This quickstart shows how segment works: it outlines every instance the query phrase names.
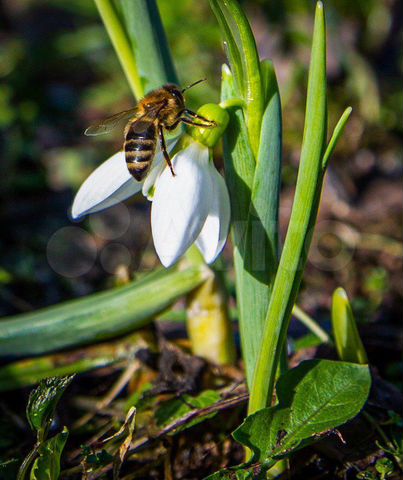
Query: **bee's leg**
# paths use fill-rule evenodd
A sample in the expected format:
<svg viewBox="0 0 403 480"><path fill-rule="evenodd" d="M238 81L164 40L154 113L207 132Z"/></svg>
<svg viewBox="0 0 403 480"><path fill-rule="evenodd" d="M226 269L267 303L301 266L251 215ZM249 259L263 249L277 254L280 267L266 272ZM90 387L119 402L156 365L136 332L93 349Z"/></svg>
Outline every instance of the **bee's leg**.
<svg viewBox="0 0 403 480"><path fill-rule="evenodd" d="M175 123L169 126L165 125L164 128L169 131L175 130L176 129L178 125L182 120L180 117L179 119L175 121Z"/></svg>
<svg viewBox="0 0 403 480"><path fill-rule="evenodd" d="M205 128L211 128L215 126L215 122L214 125L210 124L206 125L206 124L194 122L195 121L185 118L181 118L181 121L186 124L188 125Z"/></svg>
<svg viewBox="0 0 403 480"><path fill-rule="evenodd" d="M206 118L191 111L187 109L185 109L181 118L181 120L185 123L190 125L203 127L206 128L212 128L216 126L216 124L214 121L206 119Z"/></svg>
<svg viewBox="0 0 403 480"><path fill-rule="evenodd" d="M167 150L163 132L163 128L160 124L158 127L159 138L161 149L163 153L165 159L170 169L173 176L175 176L175 175L171 161Z"/></svg>

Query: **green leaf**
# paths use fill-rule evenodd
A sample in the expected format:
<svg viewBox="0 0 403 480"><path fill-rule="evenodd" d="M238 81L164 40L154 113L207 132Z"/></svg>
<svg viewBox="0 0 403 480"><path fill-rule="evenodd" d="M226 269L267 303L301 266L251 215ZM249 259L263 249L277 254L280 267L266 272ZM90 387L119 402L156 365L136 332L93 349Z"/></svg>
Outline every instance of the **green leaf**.
<svg viewBox="0 0 403 480"><path fill-rule="evenodd" d="M213 390L205 390L197 396L184 395L180 398L169 400L163 403L157 410L155 414L156 423L159 427L163 427L183 417L192 410L198 410L212 405L219 401L220 397L219 393ZM175 433L191 427L209 418L213 417L216 413L211 414L193 419L184 425L182 425L175 430Z"/></svg>
<svg viewBox="0 0 403 480"><path fill-rule="evenodd" d="M277 269L279 253L279 234L278 229L279 207L279 197L281 182L282 144L282 127L281 104L275 73L271 62L262 62L261 67L266 84L265 93L267 104L263 118L260 142L252 188L251 202L248 216L244 252L244 268L242 284L242 292L240 325L242 336L248 336L244 341L244 358L249 384L251 384L261 339L256 333L263 331L264 323L270 298L270 293Z"/></svg>
<svg viewBox="0 0 403 480"><path fill-rule="evenodd" d="M121 7L122 17L128 36L130 39L133 53L143 88L143 94L164 84L169 82L178 84L178 82L164 29L161 20L157 4L155 0L116 0L117 4Z"/></svg>
<svg viewBox="0 0 403 480"><path fill-rule="evenodd" d="M223 11L221 2L214 0L210 0L210 5L212 10L216 17L221 29L221 32L224 38L224 43L231 71L234 77L234 87L236 92L236 96L244 98L244 78L243 63L236 39L229 24L228 23Z"/></svg>
<svg viewBox="0 0 403 480"><path fill-rule="evenodd" d="M230 117L229 123L223 137L224 141L224 149L225 171L227 183L229 189L231 204L232 225L235 245L238 249L243 248L246 228L246 223L248 218L255 167L255 162L248 137L244 115L242 109L236 106L227 109ZM234 77L225 64L222 69L222 84L221 101L225 103L237 97L234 82Z"/></svg>
<svg viewBox="0 0 403 480"><path fill-rule="evenodd" d="M139 98L144 94L137 66L125 31L114 7L112 0L94 0L109 36L118 58L120 62L129 84L135 97Z"/></svg>
<svg viewBox="0 0 403 480"><path fill-rule="evenodd" d="M276 459L280 458L301 447L308 441L314 441L316 436L327 432L341 425L355 417L362 409L367 399L371 383L370 373L368 367L355 364L325 360L313 360L304 362L297 367L289 371L280 378L277 385L278 405L262 409L247 417L243 424L233 433L235 439L252 450L254 454L253 461L269 464Z"/></svg>
<svg viewBox="0 0 403 480"><path fill-rule="evenodd" d="M327 132L326 69L326 32L323 3L317 2L309 77L303 142L295 196L289 225L266 316L265 325L253 381L248 411L252 413L266 406L271 402L276 373L287 332L293 306L298 292L308 253L318 210L323 179L322 161Z"/></svg>
<svg viewBox="0 0 403 480"><path fill-rule="evenodd" d="M224 156L226 181L229 191L231 206L231 229L234 248L234 263L235 267L237 303L239 311L241 337L243 356L249 359L250 353L255 348L256 340L252 334L253 332L243 320L246 314L243 298L244 258L245 241L255 166L255 161L250 145L243 112L239 107L232 107L227 109L231 119L224 134ZM236 93L233 76L226 66L223 66L222 75L222 92L221 96L223 103L236 97ZM251 363L246 362L247 369Z"/></svg>
<svg viewBox="0 0 403 480"><path fill-rule="evenodd" d="M99 450L101 451L94 452L94 450L92 447L84 446L82 448L82 454L83 460L90 468L92 470L104 467L112 463L114 459L114 457L104 449Z"/></svg>
<svg viewBox="0 0 403 480"><path fill-rule="evenodd" d="M0 357L12 357L42 354L59 349L97 342L104 339L115 337L142 327L152 321L153 317L173 304L176 300L201 284L209 273L201 266L193 266L179 272L176 268L154 272L140 280L129 285L50 307L31 313L24 314L2 320L0 332Z"/></svg>
<svg viewBox="0 0 403 480"><path fill-rule="evenodd" d="M328 162L334 151L336 147L338 142L342 135L352 112L352 108L348 107L343 113L335 127L331 138L326 149L325 153L323 157L322 164L323 169L326 169L328 165Z"/></svg>
<svg viewBox="0 0 403 480"><path fill-rule="evenodd" d="M228 46L228 51L230 63L234 69L235 83L238 98L240 94L245 102L245 116L248 134L253 154L256 156L259 148L259 139L262 119L264 108L264 97L260 72L259 58L254 37L250 26L246 16L236 0L210 0L211 7L217 18Z"/></svg>
<svg viewBox="0 0 403 480"><path fill-rule="evenodd" d="M66 427L64 427L63 431L48 440L41 445L38 450L39 456L35 461L32 467L30 475L30 480L57 480L60 475L60 463L61 455L68 437L69 433Z"/></svg>
<svg viewBox="0 0 403 480"><path fill-rule="evenodd" d="M340 359L344 361L362 364L367 364L368 360L365 349L362 343L348 297L344 289L338 288L333 292L332 311L332 320L333 330L337 352Z"/></svg>
<svg viewBox="0 0 403 480"><path fill-rule="evenodd" d="M70 384L74 377L73 375L60 378L55 377L42 380L36 389L31 391L28 402L26 412L28 420L32 429L38 431L46 431L52 421L57 404L68 385Z"/></svg>

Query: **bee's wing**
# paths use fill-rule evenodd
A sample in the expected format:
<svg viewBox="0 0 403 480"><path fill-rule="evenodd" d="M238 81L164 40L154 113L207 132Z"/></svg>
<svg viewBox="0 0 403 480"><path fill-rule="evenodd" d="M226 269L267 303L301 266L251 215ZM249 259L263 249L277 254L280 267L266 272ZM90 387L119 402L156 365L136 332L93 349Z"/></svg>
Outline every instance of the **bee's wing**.
<svg viewBox="0 0 403 480"><path fill-rule="evenodd" d="M116 127L118 123L124 120L128 120L131 118L136 116L137 111L137 107L136 107L116 114L112 116L107 118L100 122L90 126L85 130L84 134L88 136L92 136L104 134L108 133Z"/></svg>
<svg viewBox="0 0 403 480"><path fill-rule="evenodd" d="M152 123L157 119L160 112L162 108L166 107L165 101L160 101L162 102L155 103L152 107L148 108L146 112L132 121L131 128L135 133L141 133L148 129L151 123Z"/></svg>

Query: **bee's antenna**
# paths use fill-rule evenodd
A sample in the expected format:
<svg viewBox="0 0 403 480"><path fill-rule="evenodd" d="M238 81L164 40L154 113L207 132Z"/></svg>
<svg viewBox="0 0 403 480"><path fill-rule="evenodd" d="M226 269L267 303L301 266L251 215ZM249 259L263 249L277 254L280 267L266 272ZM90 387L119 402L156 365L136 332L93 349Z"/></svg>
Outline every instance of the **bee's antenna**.
<svg viewBox="0 0 403 480"><path fill-rule="evenodd" d="M193 83L182 89L182 93L183 93L187 90L198 84L207 80L208 79L205 78L201 79Z"/></svg>

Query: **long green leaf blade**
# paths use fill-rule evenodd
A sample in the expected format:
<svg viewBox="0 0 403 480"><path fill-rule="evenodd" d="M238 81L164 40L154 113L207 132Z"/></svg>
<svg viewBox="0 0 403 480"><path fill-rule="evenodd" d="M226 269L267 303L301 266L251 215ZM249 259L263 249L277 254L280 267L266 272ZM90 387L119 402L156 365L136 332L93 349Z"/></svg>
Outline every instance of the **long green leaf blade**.
<svg viewBox="0 0 403 480"><path fill-rule="evenodd" d="M264 96L260 72L259 58L254 37L249 23L245 14L236 0L209 0L211 4L224 33L228 45L228 49L230 64L235 66L234 75L236 80L236 84L241 83L242 90L237 94L241 93L245 102L245 118L252 151L255 157L257 156L259 145L259 141L262 118L264 110ZM242 76L241 82L238 81L241 74Z"/></svg>
<svg viewBox="0 0 403 480"><path fill-rule="evenodd" d="M209 0L211 8L216 17L224 36L224 44L226 47L226 51L231 71L234 77L234 85L237 97L244 97L244 77L243 66L239 49L236 41L229 25L228 24L220 4L217 0Z"/></svg>
<svg viewBox="0 0 403 480"><path fill-rule="evenodd" d="M204 267L191 267L181 271L175 269L165 270L149 279L145 278L138 282L106 292L99 293L34 312L1 320L0 339L0 357L15 357L42 354L64 348L87 344L114 337L139 328L149 323L155 315L163 311L178 299L201 284L208 274Z"/></svg>
<svg viewBox="0 0 403 480"><path fill-rule="evenodd" d="M305 126L295 197L288 230L269 306L258 360L255 371L248 412L252 413L270 404L274 386L275 374L286 335L293 305L297 295L310 244L318 208L323 177L322 162L324 147L326 139L327 112L326 103L326 35L323 3L317 2L310 69L309 74Z"/></svg>
<svg viewBox="0 0 403 480"><path fill-rule="evenodd" d="M323 168L326 169L328 165L329 160L335 149L339 140L341 137L352 112L352 108L348 107L343 113L336 125L323 157L322 164Z"/></svg>
<svg viewBox="0 0 403 480"><path fill-rule="evenodd" d="M248 352L253 348L253 343L244 320L243 293L244 261L245 254L244 249L249 210L255 165L253 154L250 145L243 112L238 106L226 109L231 117L224 137L224 158L226 179L231 201L231 231L234 248L233 252L236 280L236 291L240 322L242 348L243 354L249 356ZM237 94L234 82L234 77L225 65L222 74L222 101L226 102L235 98Z"/></svg>
<svg viewBox="0 0 403 480"><path fill-rule="evenodd" d="M164 84L169 82L174 83L178 82L166 36L161 20L156 0L115 0L121 7L123 13L122 18L125 24L127 33L130 39L134 57L142 84L143 94L160 87Z"/></svg>
<svg viewBox="0 0 403 480"><path fill-rule="evenodd" d="M111 0L94 0L117 55L132 91L135 97L139 98L144 94L138 69L133 57L129 42L126 34L117 15L117 13Z"/></svg>
<svg viewBox="0 0 403 480"><path fill-rule="evenodd" d="M267 105L263 117L260 143L252 189L252 197L248 216L244 252L244 268L242 296L242 307L240 325L244 348L244 357L247 373L247 378L251 387L252 378L260 345L260 337L255 333L263 331L265 318L270 298L270 293L277 269L279 253L278 223L279 211L279 198L281 182L282 147L282 127L281 102L274 70L271 62L263 62L262 68L267 85Z"/></svg>

